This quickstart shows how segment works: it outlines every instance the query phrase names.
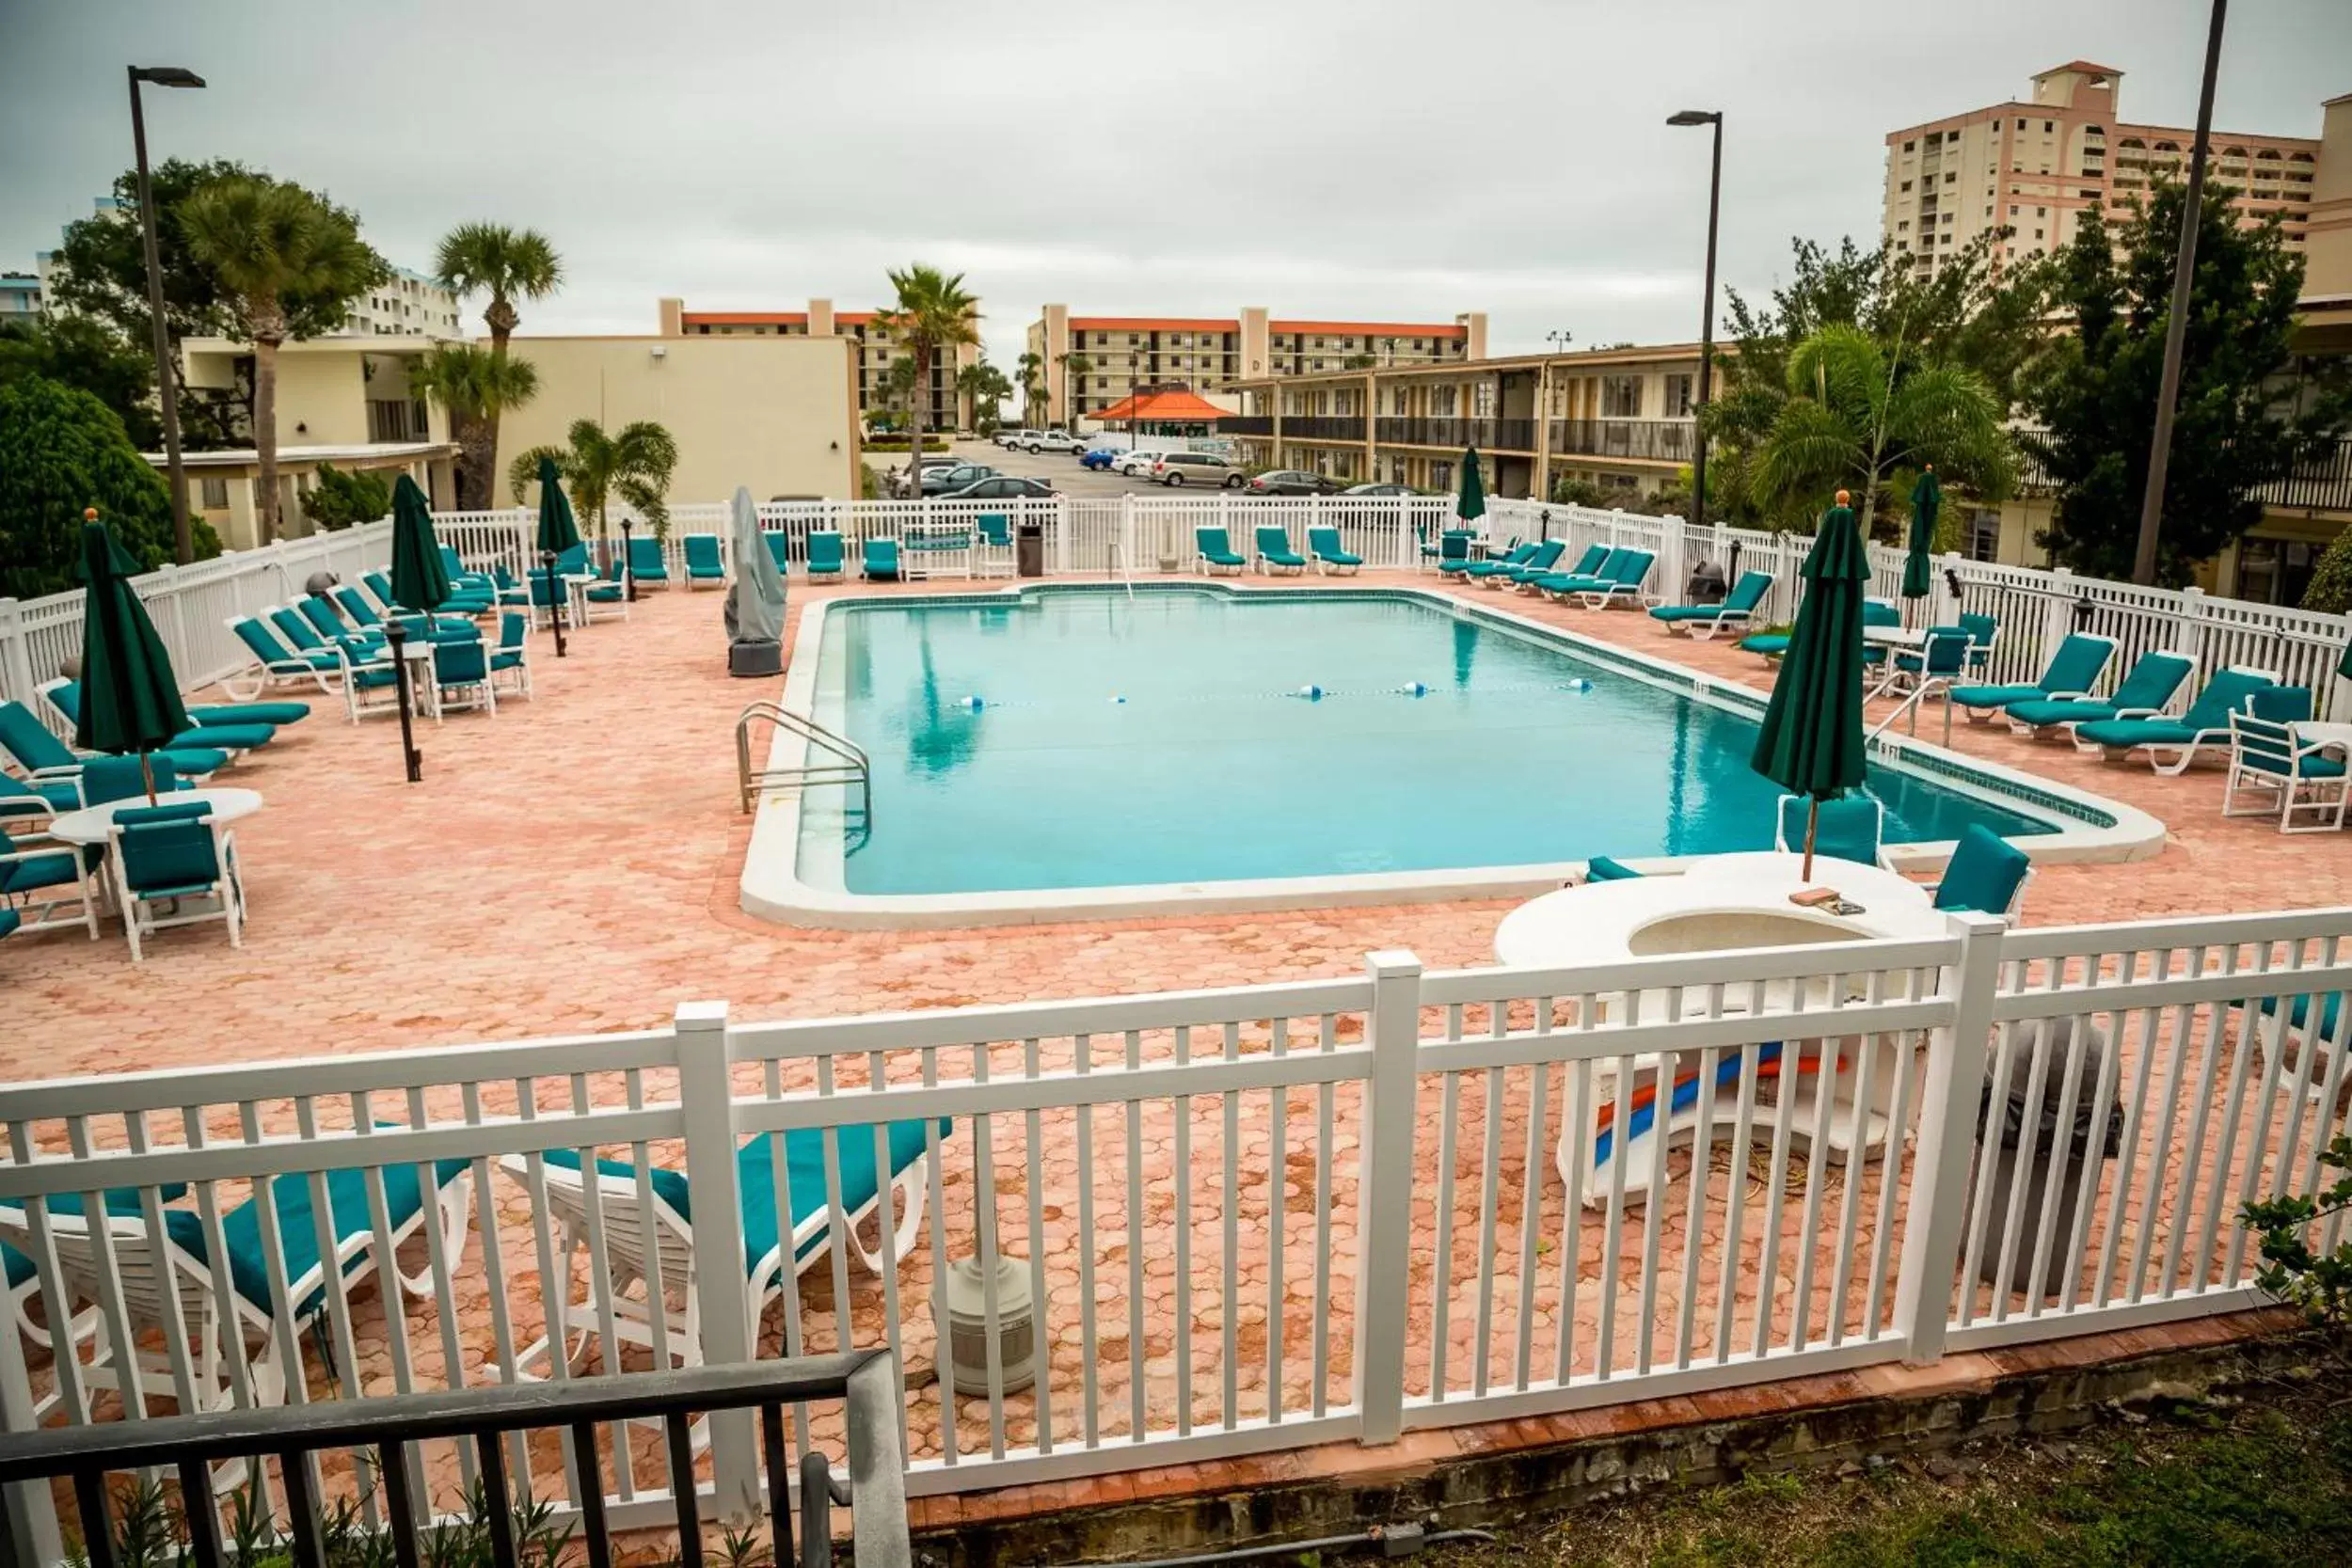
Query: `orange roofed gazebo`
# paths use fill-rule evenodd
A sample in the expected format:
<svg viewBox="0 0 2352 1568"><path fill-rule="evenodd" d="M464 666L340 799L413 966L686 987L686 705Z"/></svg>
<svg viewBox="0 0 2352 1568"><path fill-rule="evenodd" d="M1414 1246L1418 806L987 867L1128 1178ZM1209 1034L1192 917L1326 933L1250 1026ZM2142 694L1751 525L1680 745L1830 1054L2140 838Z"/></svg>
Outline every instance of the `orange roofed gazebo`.
<svg viewBox="0 0 2352 1568"><path fill-rule="evenodd" d="M1184 388L1137 392L1089 416L1105 426L1131 424L1156 426L1166 424L1193 425L1214 423L1230 413Z"/></svg>

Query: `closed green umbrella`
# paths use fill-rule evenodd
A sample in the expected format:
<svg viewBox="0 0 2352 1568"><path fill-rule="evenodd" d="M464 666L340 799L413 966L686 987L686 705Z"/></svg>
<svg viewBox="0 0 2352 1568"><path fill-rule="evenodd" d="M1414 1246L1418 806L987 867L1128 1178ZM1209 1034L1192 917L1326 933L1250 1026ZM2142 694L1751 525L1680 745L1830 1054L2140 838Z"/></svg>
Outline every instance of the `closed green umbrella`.
<svg viewBox="0 0 2352 1568"><path fill-rule="evenodd" d="M118 544L93 509L85 512L82 549L86 599L81 677L83 695L75 726L75 743L86 749L115 754L138 754L150 804L155 803L155 789L147 753L164 748L173 736L191 728L169 656L129 579L142 570L140 563Z"/></svg>
<svg viewBox="0 0 2352 1568"><path fill-rule="evenodd" d="M1457 497L1456 516L1465 524L1473 523L1484 515L1486 510L1477 451L1474 446L1466 449Z"/></svg>
<svg viewBox="0 0 2352 1568"><path fill-rule="evenodd" d="M1864 783L1866 765L1862 683L1864 604L1871 569L1847 492L1841 490L1823 518L1801 575L1808 580L1752 758L1752 767L1790 792L1810 798L1802 877L1810 880L1819 802Z"/></svg>
<svg viewBox="0 0 2352 1568"><path fill-rule="evenodd" d="M394 488L392 554L389 584L395 604L428 617L451 597L451 586L434 531L429 501L412 477L403 474ZM386 630L398 674L395 684L405 770L409 783L421 781L421 759L414 745L405 650L405 626L400 616L393 615ZM425 633L430 638L434 629L428 620Z"/></svg>
<svg viewBox="0 0 2352 1568"><path fill-rule="evenodd" d="M1931 594L1932 586L1931 550L1936 521L1941 502L1941 484L1931 463L1925 467L1912 492L1912 523L1900 593L1906 599L1919 599Z"/></svg>
<svg viewBox="0 0 2352 1568"><path fill-rule="evenodd" d="M555 567L557 557L580 545L580 539L571 507L561 487L559 467L553 458L543 454L537 467L540 490L536 545L546 574L550 616L558 657L565 657L562 620L563 597L559 591Z"/></svg>

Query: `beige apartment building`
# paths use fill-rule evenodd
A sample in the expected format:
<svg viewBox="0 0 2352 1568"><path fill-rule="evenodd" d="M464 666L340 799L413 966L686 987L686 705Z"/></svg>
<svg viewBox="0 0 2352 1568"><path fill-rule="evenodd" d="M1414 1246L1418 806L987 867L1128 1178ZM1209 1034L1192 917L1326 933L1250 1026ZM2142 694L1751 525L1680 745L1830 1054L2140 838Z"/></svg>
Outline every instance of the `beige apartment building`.
<svg viewBox="0 0 2352 1568"><path fill-rule="evenodd" d="M862 419L886 417L885 389L890 367L901 350L879 310L836 310L831 299L811 299L805 310L688 311L681 299L671 297L659 301L660 335L664 338L754 337L842 338L855 343L856 404ZM972 430L976 413L970 397L958 389L957 377L963 369L979 361L978 344L966 344L933 363L925 417L927 430Z"/></svg>
<svg viewBox="0 0 2352 1568"><path fill-rule="evenodd" d="M1422 324L1273 318L1263 307L1245 308L1232 318L1158 316L1073 316L1065 304L1048 304L1027 329L1026 350L1041 361L1048 421L1058 425L1093 417L1142 387L1182 386L1209 397L1230 393L1241 382L1257 378L1316 374L1368 363L1382 367L1459 364L1486 356L1486 317L1482 311L1457 315L1449 323ZM1068 362L1072 356L1083 356L1085 369L1073 377Z"/></svg>
<svg viewBox="0 0 2352 1568"><path fill-rule="evenodd" d="M2031 100L1990 105L1888 134L1882 238L1902 258L1930 273L1983 231L2005 226L2013 231L1994 252L1994 263L2051 253L2072 239L2086 212L2121 210L2147 193L2153 176L2184 177L2194 129L2125 121L2119 117L2121 71L2077 59L2033 76ZM2214 131L2208 177L2233 190L2234 204L2249 222L2277 214L2291 245L2302 246L2308 230L2320 142L2315 139Z"/></svg>
<svg viewBox="0 0 2352 1568"><path fill-rule="evenodd" d="M1492 493L1514 497L1548 496L1562 480L1582 478L1605 489L1652 494L1675 479L1694 454L1698 344L1689 343L1483 359L1454 364L1380 366L1243 378L1234 384L1245 411L1219 421L1219 432L1236 436L1244 460L1265 467L1304 467L1352 483L1401 483L1434 491L1454 488L1465 447L1479 449Z"/></svg>

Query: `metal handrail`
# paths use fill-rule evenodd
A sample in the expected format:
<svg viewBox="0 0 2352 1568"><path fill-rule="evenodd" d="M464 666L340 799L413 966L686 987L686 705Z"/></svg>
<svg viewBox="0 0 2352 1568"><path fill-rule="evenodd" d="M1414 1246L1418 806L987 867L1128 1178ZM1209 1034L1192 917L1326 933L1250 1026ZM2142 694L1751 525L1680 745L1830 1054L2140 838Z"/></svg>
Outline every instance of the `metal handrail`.
<svg viewBox="0 0 2352 1568"><path fill-rule="evenodd" d="M853 741L772 702L756 702L742 709L736 725L739 796L742 811L753 811L757 796L771 789L822 784L854 785L860 794L856 814L869 827L871 818L871 771L868 754ZM809 747L838 760L832 762L807 763L784 768L755 769L751 758L751 728L761 721L801 737Z"/></svg>

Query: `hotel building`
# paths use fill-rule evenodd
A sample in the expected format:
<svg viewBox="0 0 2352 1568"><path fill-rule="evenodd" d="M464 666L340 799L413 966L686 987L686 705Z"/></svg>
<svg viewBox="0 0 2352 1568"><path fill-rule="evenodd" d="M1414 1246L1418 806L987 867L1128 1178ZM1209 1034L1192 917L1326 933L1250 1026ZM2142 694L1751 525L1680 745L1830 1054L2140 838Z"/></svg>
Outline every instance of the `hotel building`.
<svg viewBox="0 0 2352 1568"><path fill-rule="evenodd" d="M885 388L891 365L901 350L877 310L835 310L830 299L811 299L805 310L688 311L681 299L671 297L659 301L660 337L843 337L855 342L855 401L861 419L885 414ZM957 388L958 374L981 357L978 344L961 345L951 354L934 357L924 422L929 430L971 430L974 422L973 401Z"/></svg>

